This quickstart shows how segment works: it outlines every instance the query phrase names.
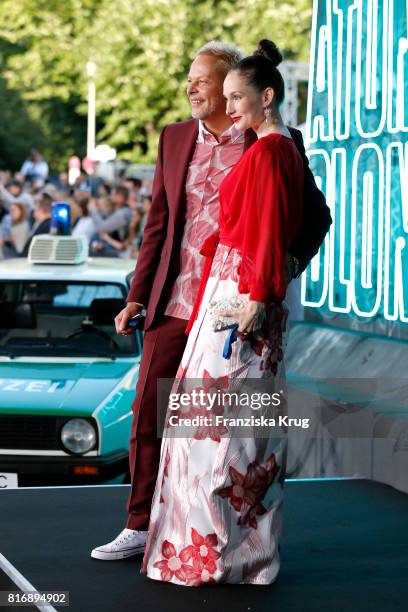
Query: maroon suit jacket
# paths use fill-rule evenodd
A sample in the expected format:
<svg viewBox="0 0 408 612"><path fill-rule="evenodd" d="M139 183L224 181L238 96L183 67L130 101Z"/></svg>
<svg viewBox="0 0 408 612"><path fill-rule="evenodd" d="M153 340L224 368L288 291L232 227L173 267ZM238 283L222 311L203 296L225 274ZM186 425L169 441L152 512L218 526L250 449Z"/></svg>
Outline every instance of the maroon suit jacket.
<svg viewBox="0 0 408 612"><path fill-rule="evenodd" d="M186 205L185 186L188 168L194 152L198 131L198 121L193 119L166 126L161 133L152 194L152 204L146 224L134 274L127 300L141 303L147 306L147 313L144 329L149 329L165 310L171 289L179 270L179 255L185 220ZM301 271L305 269L312 258L317 252L331 224L331 216L323 194L317 187L306 156L301 132L293 128L288 128L303 159L305 171L304 192L304 211L300 238L291 247L289 252L299 260ZM258 139L252 130L248 130L245 135L245 151Z"/></svg>

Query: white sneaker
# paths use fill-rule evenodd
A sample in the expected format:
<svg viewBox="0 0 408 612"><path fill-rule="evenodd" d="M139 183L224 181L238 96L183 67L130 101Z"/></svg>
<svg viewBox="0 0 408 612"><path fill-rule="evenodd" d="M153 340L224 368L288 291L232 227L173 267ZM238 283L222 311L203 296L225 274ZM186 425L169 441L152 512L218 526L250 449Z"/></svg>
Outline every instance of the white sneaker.
<svg viewBox="0 0 408 612"><path fill-rule="evenodd" d="M145 545L147 537L147 531L139 531L125 528L113 541L105 545L94 548L91 553L91 557L100 560L112 560L123 559L144 552Z"/></svg>

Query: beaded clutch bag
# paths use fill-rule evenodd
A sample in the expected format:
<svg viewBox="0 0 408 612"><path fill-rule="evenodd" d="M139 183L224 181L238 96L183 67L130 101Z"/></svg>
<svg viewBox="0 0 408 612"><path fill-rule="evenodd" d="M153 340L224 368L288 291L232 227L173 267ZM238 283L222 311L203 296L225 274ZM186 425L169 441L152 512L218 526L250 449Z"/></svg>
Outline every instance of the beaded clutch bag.
<svg viewBox="0 0 408 612"><path fill-rule="evenodd" d="M219 314L223 311L233 311L243 309L249 302L249 294L237 294L232 296L218 300L210 302L208 306L208 311L211 324L214 331L222 331L230 328L231 325L238 322L232 317L225 317Z"/></svg>

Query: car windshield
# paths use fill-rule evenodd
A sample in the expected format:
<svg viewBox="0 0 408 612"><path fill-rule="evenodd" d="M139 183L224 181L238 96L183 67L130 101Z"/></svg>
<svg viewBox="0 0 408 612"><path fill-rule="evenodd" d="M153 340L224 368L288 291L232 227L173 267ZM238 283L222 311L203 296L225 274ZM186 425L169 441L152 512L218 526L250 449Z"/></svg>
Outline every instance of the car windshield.
<svg viewBox="0 0 408 612"><path fill-rule="evenodd" d="M139 354L141 349L141 339L140 332L127 336L116 335L113 319L125 305L126 287L120 284L108 283L60 281L0 281L0 355L17 356L96 356L112 358Z"/></svg>

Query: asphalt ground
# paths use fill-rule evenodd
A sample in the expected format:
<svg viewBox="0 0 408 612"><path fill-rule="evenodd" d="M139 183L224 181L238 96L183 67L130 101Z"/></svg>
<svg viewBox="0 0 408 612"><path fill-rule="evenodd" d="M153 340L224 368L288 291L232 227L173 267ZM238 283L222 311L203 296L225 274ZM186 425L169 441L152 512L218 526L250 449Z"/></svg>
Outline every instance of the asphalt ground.
<svg viewBox="0 0 408 612"><path fill-rule="evenodd" d="M222 585L210 587L189 588L150 580L140 574L141 556L109 562L90 559L90 552L93 547L111 541L125 525L125 505L128 494L128 485L61 488L6 489L0 492L0 551L17 576L22 576L39 591L70 591L70 607L54 606L56 610L114 612L155 610L165 612L173 608L181 612L219 612L223 610L234 612L294 611L353 612L407 611L408 591L408 496L386 485L358 479L352 480L327 480L287 481L285 487L284 518L281 571L275 584L268 586ZM13 584L6 574L0 557L0 590L9 590Z"/></svg>

